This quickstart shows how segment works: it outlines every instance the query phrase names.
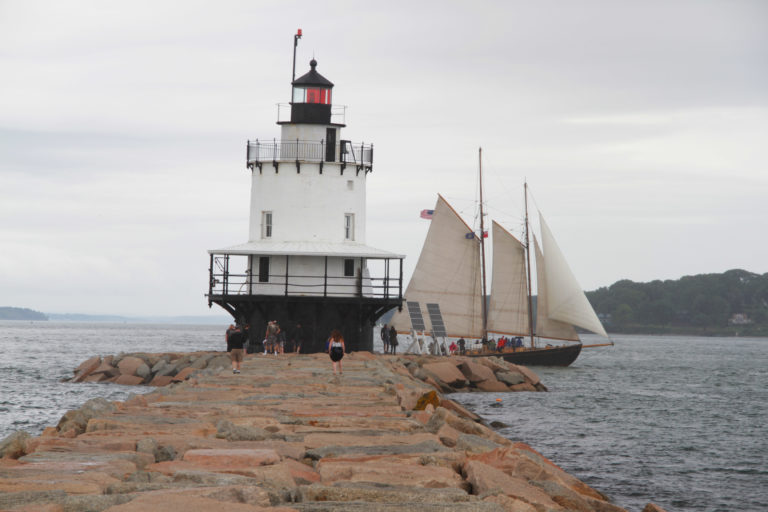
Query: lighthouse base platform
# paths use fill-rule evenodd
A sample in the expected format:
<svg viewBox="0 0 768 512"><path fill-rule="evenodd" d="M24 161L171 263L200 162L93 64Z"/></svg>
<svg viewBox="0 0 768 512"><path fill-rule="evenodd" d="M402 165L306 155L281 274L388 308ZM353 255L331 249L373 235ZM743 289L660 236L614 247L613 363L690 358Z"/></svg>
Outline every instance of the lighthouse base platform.
<svg viewBox="0 0 768 512"><path fill-rule="evenodd" d="M245 295L211 295L208 302L217 304L231 314L236 322L250 325L249 340L251 344L260 344L264 338L268 321L276 320L286 335L287 340L291 341L297 330L297 325L301 325L303 333L301 352L310 353L326 351L326 342L333 328L340 330L344 338L347 351L373 351L373 327L378 319L389 310L402 305L402 299L394 297L390 298L372 297L321 297Z"/></svg>

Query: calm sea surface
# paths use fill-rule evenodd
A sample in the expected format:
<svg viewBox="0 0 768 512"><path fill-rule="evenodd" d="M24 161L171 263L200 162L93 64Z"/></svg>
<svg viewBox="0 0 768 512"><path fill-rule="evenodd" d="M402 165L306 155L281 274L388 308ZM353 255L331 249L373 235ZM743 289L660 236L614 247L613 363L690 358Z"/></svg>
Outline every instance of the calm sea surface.
<svg viewBox="0 0 768 512"><path fill-rule="evenodd" d="M489 420L507 424L499 432L512 440L526 442L578 478L610 496L618 505L637 512L650 500L670 511L767 511L768 503L768 339L616 336L614 348L586 350L570 368L534 368L551 391L547 393L485 394L458 394L453 396ZM162 325L30 322L0 322L0 439L19 429L38 435L44 427L54 425L64 413L97 396L121 401L131 393L147 393L150 388L97 384L70 384L58 382L89 356L141 351L153 352L170 351L222 350L224 326L180 326Z"/></svg>
<svg viewBox="0 0 768 512"><path fill-rule="evenodd" d="M639 512L649 500L670 511L768 511L768 339L616 335L616 347L585 349L571 368L533 367L548 387L549 393L483 394L458 394L453 396L490 421L500 421L509 426L498 431L507 438L525 442L578 478L610 496L617 505ZM600 339L585 337L588 344Z"/></svg>

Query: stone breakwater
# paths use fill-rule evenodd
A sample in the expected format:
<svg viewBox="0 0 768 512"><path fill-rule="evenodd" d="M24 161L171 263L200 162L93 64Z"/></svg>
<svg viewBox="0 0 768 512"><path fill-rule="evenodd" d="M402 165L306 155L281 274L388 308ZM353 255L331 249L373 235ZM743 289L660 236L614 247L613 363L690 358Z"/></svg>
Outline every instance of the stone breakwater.
<svg viewBox="0 0 768 512"><path fill-rule="evenodd" d="M344 358L344 375L333 376L326 354L247 357L241 375L212 363L218 354L177 383L117 403L95 398L34 438L18 431L0 444L0 510L64 512L97 511L287 511L513 511L517 512L572 511L616 512L624 510L526 445L505 439L478 421L478 417L436 391L479 387L491 378L475 365L490 369L498 382L516 370L500 361L448 361L444 358L376 356L368 353L353 353ZM525 368L522 382L504 385L509 389L524 383L536 389ZM661 511L650 503L645 512Z"/></svg>
<svg viewBox="0 0 768 512"><path fill-rule="evenodd" d="M74 375L64 382L115 383L125 385L148 385L157 387L184 381L201 370L207 370L207 374L230 366L230 357L224 352L197 352L188 354L172 353L162 353L158 354L140 353L120 354L116 356L95 356L81 363L74 371ZM451 357L413 356L404 355L397 358L413 376L442 392L469 391L490 391L497 392L520 391L547 391L535 373L525 367L507 363L503 359L494 357L473 358L456 356ZM289 354L282 357L293 357Z"/></svg>

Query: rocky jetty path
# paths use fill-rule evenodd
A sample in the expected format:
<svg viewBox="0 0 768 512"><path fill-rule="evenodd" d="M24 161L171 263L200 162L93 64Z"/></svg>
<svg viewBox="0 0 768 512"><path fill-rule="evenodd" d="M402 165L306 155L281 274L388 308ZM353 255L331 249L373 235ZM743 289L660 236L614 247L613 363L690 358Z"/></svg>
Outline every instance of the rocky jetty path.
<svg viewBox="0 0 768 512"><path fill-rule="evenodd" d="M477 389L492 377L508 389L522 384L541 389L535 374L495 359L482 363L458 359L350 353L344 358L344 375L334 376L326 355L248 356L239 375L218 364L208 366L220 353L172 384L120 402L92 399L79 410L66 413L57 427L48 427L39 438L16 432L0 444L0 509L31 512L240 511L498 511L537 512L565 510L611 512L624 510L610 503L605 496L568 474L527 445L507 440L482 424L477 416L437 392L458 388ZM498 377L519 380L520 374L524 381L508 384ZM649 503L645 512L662 510Z"/></svg>

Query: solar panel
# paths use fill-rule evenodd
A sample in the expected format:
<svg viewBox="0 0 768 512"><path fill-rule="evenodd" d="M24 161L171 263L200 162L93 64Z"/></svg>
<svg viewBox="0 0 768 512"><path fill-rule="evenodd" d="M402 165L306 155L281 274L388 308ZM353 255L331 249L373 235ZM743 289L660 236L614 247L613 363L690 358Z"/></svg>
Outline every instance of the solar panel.
<svg viewBox="0 0 768 512"><path fill-rule="evenodd" d="M426 328L423 316L418 302L413 302L407 301L406 303L412 326L415 331L424 331Z"/></svg>
<svg viewBox="0 0 768 512"><path fill-rule="evenodd" d="M445 326L440 309L439 304L431 303L426 304L428 313L432 327L433 337L447 337Z"/></svg>

